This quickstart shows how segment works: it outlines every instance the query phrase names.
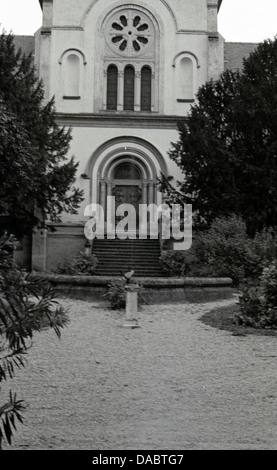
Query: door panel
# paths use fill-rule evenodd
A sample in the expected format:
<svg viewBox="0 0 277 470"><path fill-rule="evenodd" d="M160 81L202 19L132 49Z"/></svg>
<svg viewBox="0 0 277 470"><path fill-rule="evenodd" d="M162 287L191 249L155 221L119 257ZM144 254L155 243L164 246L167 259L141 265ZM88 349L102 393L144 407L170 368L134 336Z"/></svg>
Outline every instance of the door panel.
<svg viewBox="0 0 277 470"><path fill-rule="evenodd" d="M138 223L139 215L139 205L142 201L142 192L141 188L137 185L115 185L113 190L113 194L115 197L115 209L117 210L118 206L122 204L132 204L136 211L136 219ZM116 217L116 223L123 218L124 217Z"/></svg>

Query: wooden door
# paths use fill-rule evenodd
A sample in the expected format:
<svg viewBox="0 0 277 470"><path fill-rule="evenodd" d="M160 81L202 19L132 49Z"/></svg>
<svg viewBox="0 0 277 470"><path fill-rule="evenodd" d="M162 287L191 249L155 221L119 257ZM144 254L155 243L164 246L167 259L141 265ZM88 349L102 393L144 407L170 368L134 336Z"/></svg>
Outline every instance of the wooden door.
<svg viewBox="0 0 277 470"><path fill-rule="evenodd" d="M136 211L136 219L138 224L139 214L139 204L142 203L142 191L139 185L125 185L119 184L121 185L115 185L113 192L113 194L115 197L115 210L117 210L118 206L122 204L132 204ZM124 217L120 216L121 217L116 217L116 223Z"/></svg>

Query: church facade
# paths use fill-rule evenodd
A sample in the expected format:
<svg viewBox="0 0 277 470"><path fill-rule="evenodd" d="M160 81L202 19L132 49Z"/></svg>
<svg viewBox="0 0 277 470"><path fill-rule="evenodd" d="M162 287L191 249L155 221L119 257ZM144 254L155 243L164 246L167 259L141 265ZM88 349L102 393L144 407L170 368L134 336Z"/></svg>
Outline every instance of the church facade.
<svg viewBox="0 0 277 470"><path fill-rule="evenodd" d="M56 226L56 231L37 232L33 238L32 268L37 271L51 271L57 263L72 259L73 255L85 246L84 225L88 219L85 215L85 206L98 202L107 212L107 196L114 196L117 202L137 204L161 203L163 197L155 184L161 173L178 178L182 177L177 166L167 155L171 142L178 140L177 121L186 117L195 98L198 88L211 78L218 79L224 68L224 41L218 31L217 20L222 0L138 0L134 2L111 0L40 0L43 16L42 26L35 35L35 60L40 77L44 83L46 101L55 96L57 121L60 125L72 127L72 139L70 153L79 163L76 185L84 190L84 200L77 215L64 214L62 222Z"/></svg>

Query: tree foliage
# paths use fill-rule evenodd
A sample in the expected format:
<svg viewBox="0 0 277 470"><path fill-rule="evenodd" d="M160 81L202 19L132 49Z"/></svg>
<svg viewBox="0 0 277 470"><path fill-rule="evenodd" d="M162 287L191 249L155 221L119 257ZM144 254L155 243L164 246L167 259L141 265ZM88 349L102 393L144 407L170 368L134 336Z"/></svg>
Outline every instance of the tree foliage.
<svg viewBox="0 0 277 470"><path fill-rule="evenodd" d="M42 82L38 79L32 55L26 56L15 49L12 35L1 34L0 39L0 184L0 214L11 214L15 216L19 223L29 228L38 225L47 219L56 222L60 220L61 212L66 211L74 213L82 199L82 191L73 187L77 166L73 158L67 159L71 137L70 130L58 126L55 120L54 100L44 104L44 94Z"/></svg>
<svg viewBox="0 0 277 470"><path fill-rule="evenodd" d="M15 243L13 237L4 235L0 239L0 382L13 378L17 369L24 367L26 363L26 356L31 345L34 333L39 332L46 328L52 328L59 337L61 328L69 321L61 306L57 303L53 289L48 283L37 279L32 279L14 266L11 255L5 250ZM0 408L0 450L4 441L10 444L18 421L23 423L23 412L25 407L22 401L17 399L16 394L10 391L9 398Z"/></svg>
<svg viewBox="0 0 277 470"><path fill-rule="evenodd" d="M265 229L261 232L257 232L254 237L250 237L247 233L245 221L240 216L233 215L228 217L222 217L214 219L208 229L195 231L192 246L189 251L179 252L174 250L163 253L160 259L163 271L169 276L210 277L227 277L231 278L233 282L233 286L239 287L247 281L249 283L256 283L264 268L276 258L277 248L277 244L273 233Z"/></svg>
<svg viewBox="0 0 277 470"><path fill-rule="evenodd" d="M171 159L175 161L184 174L184 180L178 183L177 189L171 184L170 179L163 177L161 181L161 189L167 193L168 202L192 203L195 214L195 223L209 225L217 216L227 216L234 213L243 217L251 234L266 227L277 228L277 50L277 37L274 41L266 40L257 47L244 62L242 72L226 70L218 81L210 81L200 88L197 97L197 103L193 105L187 120L179 123L179 140L173 144L169 154Z"/></svg>

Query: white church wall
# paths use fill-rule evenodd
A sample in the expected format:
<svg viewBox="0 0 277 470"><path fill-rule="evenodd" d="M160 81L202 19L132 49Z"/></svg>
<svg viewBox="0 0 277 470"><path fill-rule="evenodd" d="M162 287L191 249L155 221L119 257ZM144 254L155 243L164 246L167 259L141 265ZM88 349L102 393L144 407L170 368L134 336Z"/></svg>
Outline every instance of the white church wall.
<svg viewBox="0 0 277 470"><path fill-rule="evenodd" d="M163 196L152 188L161 170L179 180L184 178L179 168L167 155L172 143L178 141L177 120L186 117L193 103L198 89L208 78L217 78L223 69L223 41L217 31L217 0L139 0L132 2L125 0L43 0L43 25L36 35L36 61L40 76L44 82L46 100L55 95L58 124L72 127L72 138L69 155L74 155L79 164L75 185L84 191L84 200L76 215L65 214L56 234L38 234L34 240L33 265L35 269L48 270L54 268L57 261L64 261L84 246L83 226L86 220L84 213L86 205L97 201L111 193L112 183L110 177L118 159L133 158L146 172L141 181L145 199L161 202ZM125 107L124 100L125 87L124 76L125 67L131 65L134 69L133 95L134 105L132 109ZM107 73L110 65L116 66L115 108L108 109ZM152 99L145 109L142 104L141 72L145 66L152 72L148 92ZM136 31L143 23L148 27L142 30L140 42L136 38ZM117 37L116 30L124 30L125 37ZM136 15L141 19L137 25L133 22ZM126 25L119 22L125 14Z"/></svg>
<svg viewBox="0 0 277 470"><path fill-rule="evenodd" d="M109 13L125 6L133 5L126 1L120 1L100 0L92 2L61 0L54 3L51 38L43 36L41 40L43 45L41 65L41 75L50 83L49 92L50 96L55 95L57 110L61 112L94 113L104 111L105 93L104 65L106 44L103 29ZM213 39L210 43L206 32L217 27L215 20L216 16L215 2L209 0L207 5L207 0L181 1L174 0L170 1L153 0L149 2L143 2L133 3L152 18L155 27L156 43L154 57L155 112L159 114L178 115L186 115L190 108L187 104L181 104L177 101L176 88L170 85L176 82L176 76L179 72L178 65L174 67L174 62L179 54L186 53L192 54L196 59L198 65L194 68L193 81L194 91L209 78L218 75L223 65L223 45L213 35ZM63 94L63 78L65 66L63 59L65 52L72 50L80 50L84 58L80 71L82 94L77 103L72 101L68 103ZM49 69L49 55L51 63L47 78L47 66ZM118 57L118 63L125 59ZM51 16L47 8L47 18ZM209 61L209 51L211 56Z"/></svg>

